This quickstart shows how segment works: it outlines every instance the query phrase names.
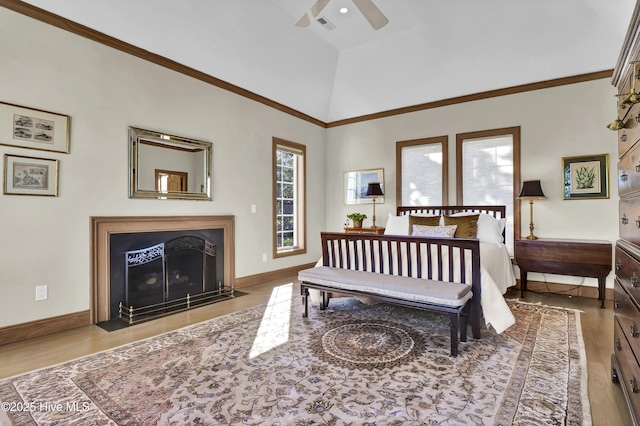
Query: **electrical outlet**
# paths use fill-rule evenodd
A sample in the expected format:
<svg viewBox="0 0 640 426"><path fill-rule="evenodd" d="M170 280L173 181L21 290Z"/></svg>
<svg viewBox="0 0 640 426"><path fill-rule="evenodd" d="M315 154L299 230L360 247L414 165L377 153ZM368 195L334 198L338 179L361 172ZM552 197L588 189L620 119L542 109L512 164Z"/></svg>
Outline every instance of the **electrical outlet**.
<svg viewBox="0 0 640 426"><path fill-rule="evenodd" d="M48 297L48 287L47 285L43 285L41 286L36 286L36 295L35 300L38 301L46 300Z"/></svg>
<svg viewBox="0 0 640 426"><path fill-rule="evenodd" d="M268 261L268 257L267 253L263 253L262 258L263 262L267 262Z"/></svg>

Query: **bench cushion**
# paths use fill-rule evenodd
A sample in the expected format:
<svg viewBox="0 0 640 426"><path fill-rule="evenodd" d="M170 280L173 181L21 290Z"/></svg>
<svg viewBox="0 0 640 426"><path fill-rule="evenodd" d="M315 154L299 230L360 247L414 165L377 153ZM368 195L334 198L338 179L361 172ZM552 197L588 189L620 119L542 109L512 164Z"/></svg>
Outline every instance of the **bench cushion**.
<svg viewBox="0 0 640 426"><path fill-rule="evenodd" d="M337 268L326 266L321 266L303 270L298 273L298 277L301 282L313 283L339 289L365 292L374 295L382 295L402 299L455 307L464 305L472 296L471 286L465 284L436 281L424 279L390 275L378 273Z"/></svg>

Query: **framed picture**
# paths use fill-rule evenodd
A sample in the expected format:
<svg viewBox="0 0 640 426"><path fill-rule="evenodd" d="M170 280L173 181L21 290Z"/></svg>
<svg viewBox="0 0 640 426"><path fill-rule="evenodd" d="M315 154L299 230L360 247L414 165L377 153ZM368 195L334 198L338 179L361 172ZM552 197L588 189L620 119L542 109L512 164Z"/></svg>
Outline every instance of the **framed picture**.
<svg viewBox="0 0 640 426"><path fill-rule="evenodd" d="M70 123L70 116L23 107L16 105L0 102L0 144L48 151L69 153Z"/></svg>
<svg viewBox="0 0 640 426"><path fill-rule="evenodd" d="M7 195L25 195L58 196L58 178L59 160L46 159L5 154L4 159L4 175L3 192Z"/></svg>
<svg viewBox="0 0 640 426"><path fill-rule="evenodd" d="M609 172L608 168L609 158L609 154L599 154L597 155L592 155L573 157L566 157L562 158L563 164L564 200L609 198Z"/></svg>
<svg viewBox="0 0 640 426"><path fill-rule="evenodd" d="M370 182L380 182L382 188L384 193L384 174L383 169L371 169L369 170L365 170L345 172L344 175L344 190L345 204L369 204L373 203L372 198L366 197L367 188ZM384 203L384 196L376 197L376 203Z"/></svg>

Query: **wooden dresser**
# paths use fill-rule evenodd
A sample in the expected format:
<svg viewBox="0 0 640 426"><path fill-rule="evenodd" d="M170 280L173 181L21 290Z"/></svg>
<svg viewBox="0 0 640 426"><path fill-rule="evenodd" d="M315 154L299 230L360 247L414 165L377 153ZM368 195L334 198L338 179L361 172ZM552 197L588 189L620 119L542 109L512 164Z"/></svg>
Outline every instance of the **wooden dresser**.
<svg viewBox="0 0 640 426"><path fill-rule="evenodd" d="M619 217L618 222L620 239L617 241L614 258L616 274L614 300L614 334L613 351L611 364L613 380L621 384L634 425L640 425L640 335L640 136L640 103L628 103L630 91L640 92L640 3L637 3L625 41L613 74L612 84L617 88L618 94L617 118L624 123L624 128L618 130L618 167Z"/></svg>

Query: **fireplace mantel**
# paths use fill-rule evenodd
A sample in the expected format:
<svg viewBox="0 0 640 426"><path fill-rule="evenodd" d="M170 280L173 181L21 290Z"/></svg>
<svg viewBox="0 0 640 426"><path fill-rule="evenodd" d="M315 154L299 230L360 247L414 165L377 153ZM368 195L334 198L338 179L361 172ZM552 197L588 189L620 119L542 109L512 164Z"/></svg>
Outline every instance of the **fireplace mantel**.
<svg viewBox="0 0 640 426"><path fill-rule="evenodd" d="M235 252L234 243L234 216L119 216L91 217L91 239L90 243L91 257L91 301L90 308L91 322L95 323L109 320L111 316L110 309L110 271L109 267L110 261L110 235L117 233L200 230L211 229L224 229L224 284L234 286L234 273L235 269L234 256Z"/></svg>

